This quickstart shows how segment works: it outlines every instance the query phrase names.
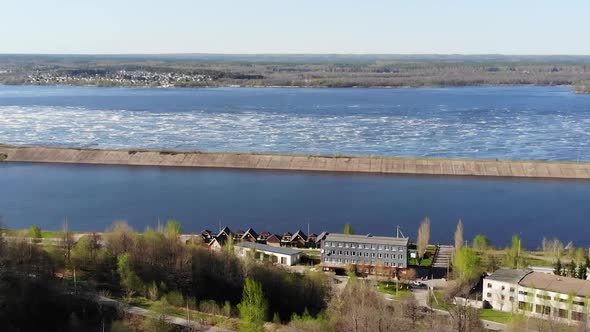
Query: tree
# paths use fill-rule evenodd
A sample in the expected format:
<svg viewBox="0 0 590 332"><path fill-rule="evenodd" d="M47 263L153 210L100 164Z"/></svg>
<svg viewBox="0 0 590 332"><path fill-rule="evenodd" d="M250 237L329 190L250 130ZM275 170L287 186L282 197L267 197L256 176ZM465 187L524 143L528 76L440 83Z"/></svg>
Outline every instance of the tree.
<svg viewBox="0 0 590 332"><path fill-rule="evenodd" d="M554 274L557 275L562 275L563 271L563 266L562 268L561 260L558 258L554 266Z"/></svg>
<svg viewBox="0 0 590 332"><path fill-rule="evenodd" d="M136 293L141 293L143 290L143 283L134 271L132 267L129 254L125 253L118 256L117 263L117 272L120 277L121 286L125 289L128 295L131 296Z"/></svg>
<svg viewBox="0 0 590 332"><path fill-rule="evenodd" d="M417 245L418 254L419 258L423 258L428 246L430 238L430 224L431 224L430 220L427 216L422 222L418 230Z"/></svg>
<svg viewBox="0 0 590 332"><path fill-rule="evenodd" d="M479 234L474 237L474 238L472 242L472 246L474 250L480 251L484 251L488 250L491 246L491 242L490 242L489 238L484 235L480 234Z"/></svg>
<svg viewBox="0 0 590 332"><path fill-rule="evenodd" d="M455 243L455 251L459 251L463 246L464 242L464 233L463 235L464 229L463 224L461 218L458 222L455 233L454 237Z"/></svg>
<svg viewBox="0 0 590 332"><path fill-rule="evenodd" d="M268 305L266 300L260 283L250 278L246 278L243 290L242 299L241 303L238 305L241 321L240 331L249 332L260 332L264 331L264 321L265 321L268 309Z"/></svg>
<svg viewBox="0 0 590 332"><path fill-rule="evenodd" d="M522 241L519 236L515 235L512 238L511 245L506 251L505 262L504 262L507 267L514 269L520 269L525 268L526 262L524 251L522 248Z"/></svg>
<svg viewBox="0 0 590 332"><path fill-rule="evenodd" d="M480 259L478 255L471 249L466 247L462 247L455 255L453 261L453 270L458 281L462 283L467 283L472 281L478 278L481 272L480 269Z"/></svg>
<svg viewBox="0 0 590 332"><path fill-rule="evenodd" d="M350 235L354 234L353 228L352 227L350 223L346 223L344 227L344 234Z"/></svg>
<svg viewBox="0 0 590 332"><path fill-rule="evenodd" d="M74 241L71 233L69 230L69 224L67 218L62 225L62 247L64 251L64 255L66 263L70 262L71 255L71 251L74 245Z"/></svg>
<svg viewBox="0 0 590 332"><path fill-rule="evenodd" d="M177 239L182 233L182 226L180 222L175 220L169 220L166 225L164 230L164 234L165 234L167 238L173 239Z"/></svg>
<svg viewBox="0 0 590 332"><path fill-rule="evenodd" d="M121 254L129 252L132 248L134 246L136 234L132 227L128 225L125 221L118 221L113 224L113 226L108 229L105 235L106 240L108 244L108 248L114 256L118 256Z"/></svg>
<svg viewBox="0 0 590 332"><path fill-rule="evenodd" d="M32 225L30 229L29 235L33 240L34 243L40 243L42 240L42 232L40 228L36 225Z"/></svg>

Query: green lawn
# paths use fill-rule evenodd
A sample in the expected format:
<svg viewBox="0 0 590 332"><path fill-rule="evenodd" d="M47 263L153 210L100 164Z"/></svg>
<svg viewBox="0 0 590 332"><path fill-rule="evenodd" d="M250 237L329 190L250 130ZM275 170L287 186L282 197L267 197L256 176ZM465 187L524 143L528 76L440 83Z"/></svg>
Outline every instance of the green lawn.
<svg viewBox="0 0 590 332"><path fill-rule="evenodd" d="M510 322L514 316L519 315L509 312L507 312L490 309L484 309L480 311L480 319L492 321L503 324L506 324Z"/></svg>
<svg viewBox="0 0 590 332"><path fill-rule="evenodd" d="M398 287L399 287L396 291L396 282L379 282L378 285L378 289L380 292L403 298L411 294L411 290L408 285L401 283L399 283Z"/></svg>
<svg viewBox="0 0 590 332"><path fill-rule="evenodd" d="M31 235L29 229L21 230L6 229L1 231L7 235L5 236L18 236L23 235L27 237ZM60 231L44 230L41 231L42 238L46 239L49 238L61 238L62 236L62 232ZM71 232L71 234L78 234L75 232Z"/></svg>
<svg viewBox="0 0 590 332"><path fill-rule="evenodd" d="M425 258L420 261L420 263L418 263L418 259L416 258L410 258L408 264L412 266L417 266L428 267L432 266L433 262L433 259L431 258Z"/></svg>

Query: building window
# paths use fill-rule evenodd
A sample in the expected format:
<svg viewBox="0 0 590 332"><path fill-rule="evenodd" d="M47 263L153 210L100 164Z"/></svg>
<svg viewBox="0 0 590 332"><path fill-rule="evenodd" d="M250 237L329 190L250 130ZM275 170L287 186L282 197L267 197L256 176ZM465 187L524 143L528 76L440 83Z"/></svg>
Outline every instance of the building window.
<svg viewBox="0 0 590 332"><path fill-rule="evenodd" d="M501 290L504 291L505 290L505 286L503 286L505 285L501 286Z"/></svg>
<svg viewBox="0 0 590 332"><path fill-rule="evenodd" d="M488 292L486 295L486 297L490 298L492 296L491 293Z"/></svg>
<svg viewBox="0 0 590 332"><path fill-rule="evenodd" d="M509 299L510 302L514 302L514 297L512 296L510 296Z"/></svg>
<svg viewBox="0 0 590 332"><path fill-rule="evenodd" d="M501 300L505 300L505 296L503 295L501 295Z"/></svg>
<svg viewBox="0 0 590 332"><path fill-rule="evenodd" d="M513 287L511 287L510 290L511 293L515 292L515 288Z"/></svg>
<svg viewBox="0 0 590 332"><path fill-rule="evenodd" d="M362 244L358 244L358 248L361 249L363 249L363 245Z"/></svg>
<svg viewBox="0 0 590 332"><path fill-rule="evenodd" d="M487 286L487 288L492 288L492 284L490 283L488 283Z"/></svg>
<svg viewBox="0 0 590 332"><path fill-rule="evenodd" d="M585 319L585 313L578 312L574 311L572 311L572 314L571 319L573 320L580 321L584 321Z"/></svg>
<svg viewBox="0 0 590 332"><path fill-rule="evenodd" d="M519 301L518 306L519 309L525 311L531 311L532 307L532 306L527 304L527 303L523 301Z"/></svg>

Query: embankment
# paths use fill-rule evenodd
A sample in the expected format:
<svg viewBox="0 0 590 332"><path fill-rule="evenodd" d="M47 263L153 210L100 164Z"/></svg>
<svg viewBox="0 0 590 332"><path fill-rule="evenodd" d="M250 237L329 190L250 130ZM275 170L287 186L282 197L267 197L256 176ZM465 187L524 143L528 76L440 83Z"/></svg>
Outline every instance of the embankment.
<svg viewBox="0 0 590 332"><path fill-rule="evenodd" d="M124 165L219 168L261 169L278 170L345 172L396 174L410 174L464 176L477 176L549 178L590 179L590 163L535 161L508 161L486 160L418 158L331 156L316 156L269 154L188 152L174 151L124 150L108 150L12 146L0 145L0 157L6 162L35 162L58 163Z"/></svg>

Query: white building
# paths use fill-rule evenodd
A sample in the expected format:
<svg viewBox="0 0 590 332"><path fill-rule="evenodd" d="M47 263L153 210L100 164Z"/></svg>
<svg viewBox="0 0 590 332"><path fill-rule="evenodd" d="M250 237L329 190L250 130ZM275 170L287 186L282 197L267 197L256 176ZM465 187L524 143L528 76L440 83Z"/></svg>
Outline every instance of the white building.
<svg viewBox="0 0 590 332"><path fill-rule="evenodd" d="M238 256L245 257L250 254L251 251L254 251L254 258L263 261L270 261L270 262L289 266L297 264L301 259L302 251L289 248L279 247L256 243L250 242L242 242L235 245L235 249Z"/></svg>
<svg viewBox="0 0 590 332"><path fill-rule="evenodd" d="M583 321L587 319L589 315L590 285L589 281L528 270L516 270L500 269L484 279L483 288L483 300L496 310L521 313L542 318L554 318L558 320L566 320Z"/></svg>

